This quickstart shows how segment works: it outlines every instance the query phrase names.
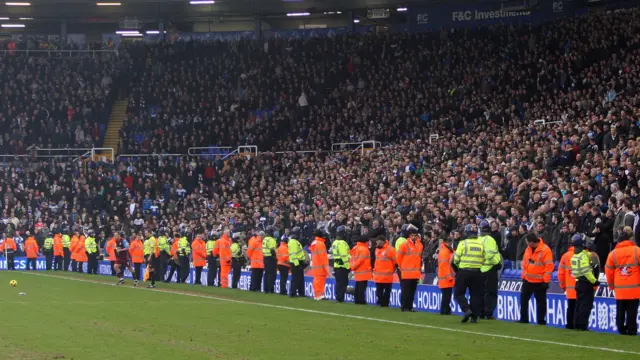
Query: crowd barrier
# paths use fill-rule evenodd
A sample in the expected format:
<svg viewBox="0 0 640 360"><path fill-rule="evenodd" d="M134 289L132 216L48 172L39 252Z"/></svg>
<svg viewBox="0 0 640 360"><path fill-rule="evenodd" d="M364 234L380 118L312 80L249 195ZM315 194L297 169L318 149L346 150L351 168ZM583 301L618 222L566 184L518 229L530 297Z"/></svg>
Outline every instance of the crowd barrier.
<svg viewBox="0 0 640 360"><path fill-rule="evenodd" d="M616 319L616 306L613 292L608 290L604 284L597 292L589 323L589 330L601 332L617 333ZM500 280L497 309L494 316L499 320L513 322L518 321L520 316L520 291L522 282L518 280ZM555 327L564 327L566 323L566 312L567 302L565 297L559 289L558 284L553 283L547 296L547 325ZM419 284L417 290L414 307L417 311L434 312L438 313L440 309L441 293L437 285L429 284ZM390 306L394 308L400 308L400 284L394 283L392 288ZM325 289L325 297L330 300L335 300L335 282L333 278L328 278ZM244 269L237 287L242 290L249 290L250 274L248 269ZM376 304L375 283L369 282L366 294L367 304ZM99 261L98 274L103 275L111 275L110 263L106 261ZM305 275L305 294L308 298L313 296L313 278ZM533 324L535 317L536 303L533 297L529 303L529 319ZM26 270L26 258L18 256L15 260L16 270ZM36 266L37 271L46 270L44 258L38 258ZM195 274L195 268L191 267L187 283L193 283ZM452 302L452 308L455 314L463 315L457 303ZM201 282L207 286L207 272L206 267L202 273ZM7 270L7 265L5 259L1 257L0 264L0 269ZM280 285L279 275L276 280L275 291L279 293ZM345 302L353 302L353 296L346 295ZM131 275L127 269L125 276L131 279ZM231 284L231 273L228 282ZM640 325L640 314L637 321ZM83 270L86 272L86 262ZM289 289L289 279L286 285ZM351 286L355 285L352 280Z"/></svg>

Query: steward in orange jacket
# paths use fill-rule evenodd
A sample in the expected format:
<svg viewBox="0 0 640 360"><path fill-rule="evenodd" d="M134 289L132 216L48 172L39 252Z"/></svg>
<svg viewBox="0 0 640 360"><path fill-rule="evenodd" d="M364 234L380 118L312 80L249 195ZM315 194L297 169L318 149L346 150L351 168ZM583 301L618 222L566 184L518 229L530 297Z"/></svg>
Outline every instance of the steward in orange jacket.
<svg viewBox="0 0 640 360"><path fill-rule="evenodd" d="M331 271L329 265L328 255L326 245L326 240L321 237L322 233L318 231L314 240L311 244L309 248L311 252L311 275L313 276L314 300L323 300L325 297L325 290L326 278L331 276Z"/></svg>
<svg viewBox="0 0 640 360"><path fill-rule="evenodd" d="M558 270L558 279L560 287L565 293L568 303L566 314L566 323L565 328L570 329L574 329L574 315L576 303L576 280L571 271L571 260L574 255L574 247L570 246L566 253L561 258Z"/></svg>
<svg viewBox="0 0 640 360"><path fill-rule="evenodd" d="M408 235L408 239L399 246L396 257L401 272L402 306L400 310L413 312L413 303L418 282L421 276L423 245L419 236L419 230L415 225L409 224L406 227L406 232Z"/></svg>
<svg viewBox="0 0 640 360"><path fill-rule="evenodd" d="M206 264L207 253L206 252L206 244L202 238L202 235L198 234L194 240L191 245L192 260L195 268L195 280L194 284L201 285L201 276L203 268Z"/></svg>
<svg viewBox="0 0 640 360"><path fill-rule="evenodd" d="M177 282L180 283L180 265L179 258L177 253L179 245L180 238L176 235L171 246L170 253L171 259L169 262L170 267L168 276L164 280L167 284L173 279L174 273L178 274L177 278Z"/></svg>
<svg viewBox="0 0 640 360"><path fill-rule="evenodd" d="M248 244L247 251L247 255L250 261L251 272L250 291L259 292L261 291L263 278L264 268L264 264L262 248L262 239L260 235L255 235L250 238Z"/></svg>
<svg viewBox="0 0 640 360"><path fill-rule="evenodd" d="M135 273L134 271L135 280L141 281L141 267L144 262L144 245L141 239L138 235L135 235L133 240L129 246L129 250L130 256L134 267Z"/></svg>
<svg viewBox="0 0 640 360"><path fill-rule="evenodd" d="M222 288L229 288L229 282L228 280L232 265L232 255L231 248L232 242L230 238L230 230L226 229L223 233L222 237L216 241L214 247L213 251L213 255L219 258L220 264L220 276L219 280ZM262 251L260 248L260 252Z"/></svg>
<svg viewBox="0 0 640 360"><path fill-rule="evenodd" d="M116 242L115 237L113 237L106 243L105 247L105 251L108 255L110 263L112 275L113 276L117 275L115 273L114 267L116 260L116 256L115 252L116 246Z"/></svg>
<svg viewBox="0 0 640 360"><path fill-rule="evenodd" d="M520 323L529 323L529 301L532 295L535 296L536 302L537 324L546 326L547 300L546 295L554 268L552 251L544 242L533 233L526 234L526 241L528 246L525 251L522 264L523 269L522 274L523 282L520 301L521 311Z"/></svg>
<svg viewBox="0 0 640 360"><path fill-rule="evenodd" d="M451 308L451 304L453 289L455 282L455 272L451 264L454 254L454 250L452 246L452 239L446 238L440 245L438 256L438 271L437 275L438 279L438 285L442 293L440 312L441 315L450 315L452 311Z"/></svg>
<svg viewBox="0 0 640 360"><path fill-rule="evenodd" d="M377 304L382 307L388 307L390 302L391 289L394 277L396 265L396 251L394 247L389 244L384 235L380 235L376 240L375 261L373 273L373 279L376 284L376 288Z"/></svg>
<svg viewBox="0 0 640 360"><path fill-rule="evenodd" d="M77 263L77 272L82 273L83 273L83 264L88 261L88 258L85 247L85 242L86 238L84 235L80 235L76 246L75 251Z"/></svg>
<svg viewBox="0 0 640 360"><path fill-rule="evenodd" d="M54 235L53 240L53 244L54 266L54 270L62 270L63 261L64 257L64 253L62 239L62 235L59 233Z"/></svg>
<svg viewBox="0 0 640 360"><path fill-rule="evenodd" d="M72 272L77 272L77 260L76 251L79 240L79 232L75 231L73 236L71 238L69 250L70 250L72 263Z"/></svg>
<svg viewBox="0 0 640 360"><path fill-rule="evenodd" d="M620 233L617 245L614 249L608 256L605 268L605 272L609 288L615 291L616 305L616 323L620 334L627 335L637 335L638 329L636 320L637 318L640 295L640 248L631 240L632 228L627 226Z"/></svg>
<svg viewBox="0 0 640 360"><path fill-rule="evenodd" d="M355 287L354 300L355 304L366 304L366 292L368 281L371 280L371 255L369 247L369 237L365 234L358 239L356 245L350 250L350 267L353 272L356 285Z"/></svg>
<svg viewBox="0 0 640 360"><path fill-rule="evenodd" d="M278 270L280 278L280 288L279 295L287 295L287 288L286 286L290 271L289 254L287 240L282 240L277 250L277 262Z"/></svg>
<svg viewBox="0 0 640 360"><path fill-rule="evenodd" d="M26 270L32 270L36 270L36 259L39 252L39 248L37 243L34 237L28 237L24 244L24 248L26 255L27 259L27 263Z"/></svg>
<svg viewBox="0 0 640 360"><path fill-rule="evenodd" d="M0 245L0 250L1 256L5 256L6 253L7 269L10 270L15 270L15 263L14 258L17 251L17 245L13 238L7 236L4 241ZM34 268L35 271L35 265Z"/></svg>

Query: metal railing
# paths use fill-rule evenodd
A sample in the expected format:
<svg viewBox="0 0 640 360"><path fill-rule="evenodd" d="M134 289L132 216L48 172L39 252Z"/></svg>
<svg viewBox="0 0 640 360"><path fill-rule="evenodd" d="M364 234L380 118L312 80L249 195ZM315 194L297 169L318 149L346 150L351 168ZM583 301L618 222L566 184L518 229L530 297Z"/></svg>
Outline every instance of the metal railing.
<svg viewBox="0 0 640 360"><path fill-rule="evenodd" d="M117 57L119 55L118 50L68 50L46 49L24 50L19 50L0 50L0 54L5 55L10 54L8 55L17 54L36 55L43 54L47 56L47 57L68 55L68 57L72 57L74 55L86 55L88 54L94 57L98 54L114 53Z"/></svg>
<svg viewBox="0 0 640 360"><path fill-rule="evenodd" d="M117 155L117 161L126 160L136 161L137 158L156 157L181 157L185 155L183 154L157 154L153 153L155 154L125 154Z"/></svg>
<svg viewBox="0 0 640 360"><path fill-rule="evenodd" d="M188 149L187 154L190 156L211 156L226 155L230 152L234 151L234 148L230 146L224 147L192 147Z"/></svg>
<svg viewBox="0 0 640 360"><path fill-rule="evenodd" d="M541 126L557 124L561 124L564 122L562 121L548 121L544 119L539 119L534 121L534 125L541 125Z"/></svg>
<svg viewBox="0 0 640 360"><path fill-rule="evenodd" d="M348 151L353 152L360 150L363 153L368 150L372 150L381 147L381 142L372 140L367 141L348 143L334 143L331 148L331 152L344 152Z"/></svg>
<svg viewBox="0 0 640 360"><path fill-rule="evenodd" d="M429 139L429 144L432 144L433 141L437 141L439 139L439 135L437 134L430 134Z"/></svg>

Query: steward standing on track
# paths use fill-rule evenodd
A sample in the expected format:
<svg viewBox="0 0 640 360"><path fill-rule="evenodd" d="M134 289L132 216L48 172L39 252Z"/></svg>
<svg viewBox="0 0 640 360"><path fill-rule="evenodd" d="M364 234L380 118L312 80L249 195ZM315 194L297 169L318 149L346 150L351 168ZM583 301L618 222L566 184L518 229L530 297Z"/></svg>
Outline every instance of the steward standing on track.
<svg viewBox="0 0 640 360"><path fill-rule="evenodd" d="M97 244L93 236L94 234L92 230L90 230L88 235L85 240L85 249L87 256L87 274L97 274L97 268L98 266L97 261L99 253Z"/></svg>
<svg viewBox="0 0 640 360"><path fill-rule="evenodd" d="M452 246L452 238L446 237L440 245L438 256L438 271L437 275L438 279L438 287L440 288L442 295L440 307L440 315L450 315L452 311L451 308L452 295L455 282L455 272L451 264L454 254L454 250Z"/></svg>
<svg viewBox="0 0 640 360"><path fill-rule="evenodd" d="M185 237L183 233L183 236L179 239L177 253L178 254L180 267L178 277L180 283L185 283L189 275L190 271L190 267L189 256L191 252L190 245L188 241L186 235Z"/></svg>
<svg viewBox="0 0 640 360"><path fill-rule="evenodd" d="M314 300L324 300L326 280L330 275L331 273L329 266L328 255L323 232L320 230L316 230L315 234L315 238L309 248L311 252L311 273L313 278Z"/></svg>
<svg viewBox="0 0 640 360"><path fill-rule="evenodd" d="M569 249L561 258L558 269L558 279L560 287L565 293L567 300L566 322L565 329L574 329L574 316L576 304L576 280L571 271L571 260L574 255L574 244L582 239L582 234L576 234L572 236Z"/></svg>
<svg viewBox="0 0 640 360"><path fill-rule="evenodd" d="M150 285L147 286L147 288L155 288L155 282L158 277L159 273L157 269L162 265L159 262L159 257L160 251L156 237L149 236L146 241L145 239L144 246L144 255L147 265L147 270L149 274Z"/></svg>
<svg viewBox="0 0 640 360"><path fill-rule="evenodd" d="M307 266L305 252L301 244L297 239L301 234L301 230L299 227L295 227L291 230L291 234L288 242L289 260L292 266L292 272L289 296L292 297L305 297L304 280L304 270Z"/></svg>
<svg viewBox="0 0 640 360"><path fill-rule="evenodd" d="M616 322L619 334L634 336L638 334L637 318L640 299L640 248L631 240L632 228L627 226L621 232L614 250L609 255L606 262L605 271L609 288L615 291L616 305Z"/></svg>
<svg viewBox="0 0 640 360"><path fill-rule="evenodd" d="M251 270L250 291L256 292L260 292L261 289L264 270L264 264L262 246L262 239L261 235L263 234L262 231L260 235L255 235L250 238L248 243L247 254L249 258Z"/></svg>
<svg viewBox="0 0 640 360"><path fill-rule="evenodd" d="M373 275L373 279L376 285L377 304L382 307L388 307L390 303L391 290L396 266L396 251L394 247L389 244L384 235L379 235L376 241L376 245L375 262Z"/></svg>
<svg viewBox="0 0 640 360"><path fill-rule="evenodd" d="M24 250L26 254L27 259L26 270L30 270L30 263L31 265L31 269L35 271L36 269L36 262L39 249L35 238L30 236L27 239L24 244ZM16 270L12 263L8 263L9 270Z"/></svg>
<svg viewBox="0 0 640 360"><path fill-rule="evenodd" d="M547 301L546 295L554 268L553 257L551 249L539 238L533 232L526 235L527 248L524 253L522 265L523 269L522 274L523 283L521 291L520 302L520 323L529 323L529 301L532 295L536 298L536 318L538 325L546 325Z"/></svg>
<svg viewBox="0 0 640 360"><path fill-rule="evenodd" d="M371 262L371 256L369 248L369 238L367 234L363 234L357 241L356 245L350 250L350 267L353 271L355 283L354 304L366 305L366 291L369 279L371 280L372 271Z"/></svg>
<svg viewBox="0 0 640 360"><path fill-rule="evenodd" d="M453 266L456 271L454 298L461 308L464 314L461 322L466 324L471 318L471 323L477 323L478 318L482 312L482 303L484 280L481 270L485 260L484 242L476 237L477 233L475 225L469 224L465 226L465 234L466 238L459 243L453 258ZM467 301L466 296L467 288L469 291L471 304Z"/></svg>
<svg viewBox="0 0 640 360"><path fill-rule="evenodd" d="M402 304L401 311L406 311L413 312L413 303L419 279L421 277L423 245L420 240L418 228L412 224L408 224L406 228L408 239L400 246L396 256L397 262L401 272L402 284Z"/></svg>
<svg viewBox="0 0 640 360"><path fill-rule="evenodd" d="M265 293L274 293L277 269L277 262L276 251L277 241L273 238L274 230L273 226L268 226L266 230L266 235L262 242L262 250L264 269L263 287Z"/></svg>
<svg viewBox="0 0 640 360"><path fill-rule="evenodd" d="M216 240L213 238L217 238L218 235L216 233L212 233L209 235L210 239L206 242L207 264L208 269L207 278L207 286L213 287L215 284L216 276L218 271L217 266L217 258L213 254L213 250L215 246Z"/></svg>
<svg viewBox="0 0 640 360"><path fill-rule="evenodd" d="M335 275L335 282L336 302L344 302L345 295L349 280L350 258L350 248L346 241L344 240L346 236L346 230L345 226L339 226L336 230L336 239L332 244L331 249Z"/></svg>
<svg viewBox="0 0 640 360"><path fill-rule="evenodd" d="M58 232L53 238L53 244L54 266L54 270L58 270L56 271L62 270L63 262L63 258L64 254L63 249L62 238L61 236Z"/></svg>
<svg viewBox="0 0 640 360"><path fill-rule="evenodd" d="M192 258L193 264L195 268L195 278L194 285L201 285L201 279L202 271L206 263L206 256L207 258L206 249L206 245L201 235L197 235L191 245L192 249ZM162 272L160 268L160 273Z"/></svg>
<svg viewBox="0 0 640 360"><path fill-rule="evenodd" d="M484 242L484 248L486 259L481 270L485 279L484 284L483 312L480 317L481 319L494 320L494 312L497 306L498 294L499 270L502 269L502 259L496 241L491 235L491 226L488 221L484 220L480 222L480 235L479 239Z"/></svg>
<svg viewBox="0 0 640 360"><path fill-rule="evenodd" d="M2 256L6 256L7 266L7 270L15 270L15 254L17 250L17 245L13 238L7 235L0 246L0 251ZM28 237L35 241L32 237ZM34 264L34 271L35 269L35 262ZM36 244L36 250L37 248L37 242ZM29 235L27 232L27 236ZM26 249L26 242L25 247ZM37 255L37 249L36 252ZM27 269L28 271L28 266Z"/></svg>
<svg viewBox="0 0 640 360"><path fill-rule="evenodd" d="M233 272L232 277L232 288L237 290L239 280L241 276L242 267L246 265L247 259L239 243L237 236L232 236L232 243L230 248L232 256L232 268Z"/></svg>
<svg viewBox="0 0 640 360"><path fill-rule="evenodd" d="M53 254L53 240L54 239L49 236L44 241L43 247L42 248L42 252L44 253L46 261L46 270L52 270Z"/></svg>
<svg viewBox="0 0 640 360"><path fill-rule="evenodd" d="M287 237L281 240L281 241L277 251L277 261L278 269L280 277L280 282L279 295L287 295L287 282L289 275L290 270L289 253L287 241Z"/></svg>
<svg viewBox="0 0 640 360"><path fill-rule="evenodd" d="M222 237L216 241L215 246L213 251L213 255L219 258L220 262L220 270L219 281L222 288L228 288L228 280L229 274L231 270L232 264L232 254L231 249L232 243L230 237L230 230L226 228L223 232Z"/></svg>
<svg viewBox="0 0 640 360"><path fill-rule="evenodd" d="M574 254L571 260L571 271L576 280L576 298L574 318L574 326L575 330L583 331L587 331L590 316L593 305L595 294L595 290L600 284L597 279L597 275L593 273L592 260L590 252L585 249L585 244L584 239L580 236L574 235L575 239L573 239Z"/></svg>
<svg viewBox="0 0 640 360"><path fill-rule="evenodd" d="M71 258L71 254L70 245L71 243L69 235L64 234L63 236L62 234L63 254L63 270L65 271L69 271L69 267Z"/></svg>
<svg viewBox="0 0 640 360"><path fill-rule="evenodd" d="M134 280L139 281L141 280L141 267L144 262L144 246L141 240L139 235L136 234L132 236L134 240L131 243L129 247L129 252L133 263L134 271Z"/></svg>

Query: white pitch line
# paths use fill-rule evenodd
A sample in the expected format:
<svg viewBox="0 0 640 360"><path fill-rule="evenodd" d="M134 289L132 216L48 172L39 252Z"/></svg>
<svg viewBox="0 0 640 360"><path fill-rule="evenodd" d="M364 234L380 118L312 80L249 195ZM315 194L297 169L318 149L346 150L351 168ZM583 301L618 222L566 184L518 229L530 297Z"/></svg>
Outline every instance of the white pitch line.
<svg viewBox="0 0 640 360"><path fill-rule="evenodd" d="M444 327L422 324L411 323L391 320L354 315L322 311L285 306L224 298L219 297L187 293L171 290L125 287L132 289L150 290L150 291L187 296L191 297L202 298L232 303L258 306L323 315L362 320L428 329L488 337L498 338L533 343L535 343L590 350L596 350L605 352L640 355L640 352L636 351L602 347L583 345L513 336L499 334L487 333ZM103 282L90 280L44 274L33 272L23 272L26 274L67 280L111 286L116 285Z"/></svg>

